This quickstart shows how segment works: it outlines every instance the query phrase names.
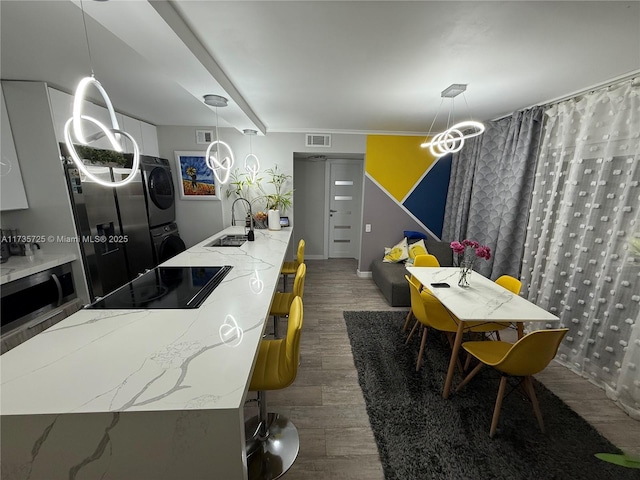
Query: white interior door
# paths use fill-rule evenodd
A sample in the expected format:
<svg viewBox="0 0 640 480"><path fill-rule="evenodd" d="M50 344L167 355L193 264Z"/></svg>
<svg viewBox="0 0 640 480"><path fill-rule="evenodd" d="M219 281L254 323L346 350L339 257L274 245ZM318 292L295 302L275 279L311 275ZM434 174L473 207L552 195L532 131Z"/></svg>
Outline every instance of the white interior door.
<svg viewBox="0 0 640 480"><path fill-rule="evenodd" d="M358 258L361 217L363 162L358 160L329 160L330 193L329 204L329 258Z"/></svg>

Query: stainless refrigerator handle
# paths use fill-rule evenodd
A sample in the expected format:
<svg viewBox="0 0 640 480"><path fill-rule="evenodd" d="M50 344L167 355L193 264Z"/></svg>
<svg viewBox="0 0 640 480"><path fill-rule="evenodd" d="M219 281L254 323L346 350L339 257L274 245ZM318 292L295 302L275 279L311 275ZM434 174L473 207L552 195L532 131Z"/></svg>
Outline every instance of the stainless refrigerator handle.
<svg viewBox="0 0 640 480"><path fill-rule="evenodd" d="M51 277L52 281L53 280L56 285L58 296L56 307L58 307L61 305L63 297L63 293L61 284L56 274L52 272Z"/></svg>

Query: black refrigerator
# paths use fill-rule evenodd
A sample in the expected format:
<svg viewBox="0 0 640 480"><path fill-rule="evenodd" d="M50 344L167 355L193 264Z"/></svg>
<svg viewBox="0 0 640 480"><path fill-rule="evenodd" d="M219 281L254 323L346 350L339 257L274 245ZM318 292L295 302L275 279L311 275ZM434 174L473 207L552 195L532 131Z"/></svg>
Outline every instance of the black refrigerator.
<svg viewBox="0 0 640 480"><path fill-rule="evenodd" d="M133 279L145 271L154 267L152 245L146 209L144 189L140 170L136 171L134 179L128 184L118 187L109 187L98 184L85 177L65 153L65 146L61 145L67 182L74 215L77 235L75 240L79 242L91 300L102 297ZM120 181L131 172L131 156L97 149L87 149L85 146L82 150L82 158L91 157L95 158L84 162L91 173L102 179L109 181Z"/></svg>

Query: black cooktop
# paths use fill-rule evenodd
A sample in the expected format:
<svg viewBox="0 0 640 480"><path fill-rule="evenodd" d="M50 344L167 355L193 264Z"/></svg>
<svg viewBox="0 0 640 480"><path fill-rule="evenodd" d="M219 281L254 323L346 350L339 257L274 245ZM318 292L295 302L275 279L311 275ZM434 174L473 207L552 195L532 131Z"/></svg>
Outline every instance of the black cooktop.
<svg viewBox="0 0 640 480"><path fill-rule="evenodd" d="M156 267L85 308L92 309L189 309L199 307L233 267L229 266L217 266L213 267Z"/></svg>

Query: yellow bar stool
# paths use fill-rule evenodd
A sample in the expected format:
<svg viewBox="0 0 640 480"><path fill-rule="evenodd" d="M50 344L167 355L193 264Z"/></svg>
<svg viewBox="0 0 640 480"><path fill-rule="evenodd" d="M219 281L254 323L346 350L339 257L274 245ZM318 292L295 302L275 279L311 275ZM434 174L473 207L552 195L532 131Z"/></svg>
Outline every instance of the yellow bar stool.
<svg viewBox="0 0 640 480"><path fill-rule="evenodd" d="M280 317L288 316L293 299L298 296L303 299L304 287L304 283L306 275L306 264L301 263L297 268L292 292L276 292L271 305L269 315L274 317L274 337L278 338L278 322Z"/></svg>
<svg viewBox="0 0 640 480"><path fill-rule="evenodd" d="M249 479L277 479L287 471L294 463L299 451L299 436L295 426L288 418L276 413L267 413L266 391L286 388L295 380L299 364L301 330L303 322L303 306L301 297L296 297L291 304L286 338L281 339L265 340L261 342L249 390L258 392L259 415L246 421L245 425L248 472Z"/></svg>
<svg viewBox="0 0 640 480"><path fill-rule="evenodd" d="M284 262L281 268L281 273L283 276L283 289L286 293L287 287L287 279L289 275L295 275L297 271L299 265L304 262L304 257L305 243L304 239L301 239L298 244L296 259L293 261L288 261Z"/></svg>

